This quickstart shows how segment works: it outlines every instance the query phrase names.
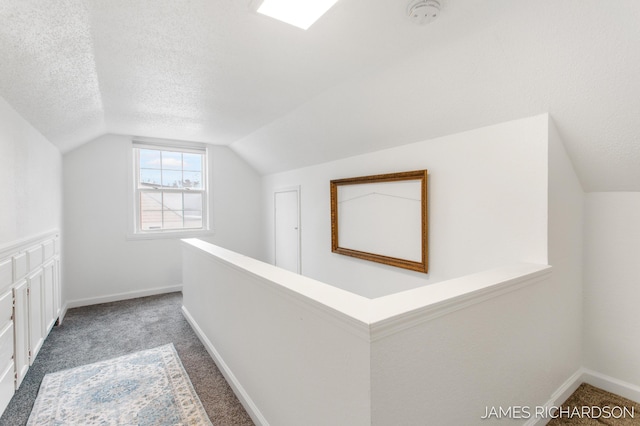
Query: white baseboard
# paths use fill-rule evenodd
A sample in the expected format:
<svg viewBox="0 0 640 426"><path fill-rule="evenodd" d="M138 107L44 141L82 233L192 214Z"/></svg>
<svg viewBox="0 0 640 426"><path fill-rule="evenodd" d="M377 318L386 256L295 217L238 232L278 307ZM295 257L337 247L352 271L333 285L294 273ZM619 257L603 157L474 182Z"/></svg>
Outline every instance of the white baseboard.
<svg viewBox="0 0 640 426"><path fill-rule="evenodd" d="M244 388L237 379L229 367L216 349L198 325L185 306L182 306L183 314L200 340L203 344L208 352L231 387L241 403L256 425L265 426L269 426L269 424Z"/></svg>
<svg viewBox="0 0 640 426"><path fill-rule="evenodd" d="M583 383L587 383L591 385L634 401L640 402L640 387L632 384L582 367L570 377L553 393L551 398L544 406L547 412L553 407L557 407L567 400L570 395ZM542 426L550 420L546 418L535 418L531 417L523 426Z"/></svg>
<svg viewBox="0 0 640 426"><path fill-rule="evenodd" d="M635 385L588 369L582 368L582 381L605 390L636 402L640 403L640 386Z"/></svg>
<svg viewBox="0 0 640 426"><path fill-rule="evenodd" d="M549 400L544 404L545 412L549 412L554 407L556 407L563 403L579 386L582 382L581 378L582 378L583 369L581 368L573 374L554 392ZM538 417L533 416L523 426L541 426L549 422L550 418Z"/></svg>
<svg viewBox="0 0 640 426"><path fill-rule="evenodd" d="M68 303L66 303L62 306L58 319L58 325L62 324L65 316L69 308Z"/></svg>
<svg viewBox="0 0 640 426"><path fill-rule="evenodd" d="M179 285L153 288L149 289L127 292L108 295L90 298L79 299L67 301L64 305L63 310L65 314L67 309L98 304L125 300L161 294L182 291L182 284Z"/></svg>

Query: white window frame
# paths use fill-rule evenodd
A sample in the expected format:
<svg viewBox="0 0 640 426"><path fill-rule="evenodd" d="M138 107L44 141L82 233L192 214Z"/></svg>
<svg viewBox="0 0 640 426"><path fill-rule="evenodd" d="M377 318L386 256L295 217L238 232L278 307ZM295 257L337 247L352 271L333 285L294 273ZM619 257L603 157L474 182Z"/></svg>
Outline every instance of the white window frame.
<svg viewBox="0 0 640 426"><path fill-rule="evenodd" d="M127 151L129 177L128 182L129 191L128 202L128 224L127 239L135 240L140 239L150 239L204 237L213 234L210 217L211 205L211 180L209 171L211 162L210 150L206 144L179 141L153 140L137 138L132 140ZM140 226L140 191L138 183L139 177L139 158L136 149L149 149L180 152L205 154L202 168L203 178L203 190L197 192L203 194L202 218L203 224L202 228L196 229L176 229L142 230ZM166 191L184 193L188 191L165 189Z"/></svg>

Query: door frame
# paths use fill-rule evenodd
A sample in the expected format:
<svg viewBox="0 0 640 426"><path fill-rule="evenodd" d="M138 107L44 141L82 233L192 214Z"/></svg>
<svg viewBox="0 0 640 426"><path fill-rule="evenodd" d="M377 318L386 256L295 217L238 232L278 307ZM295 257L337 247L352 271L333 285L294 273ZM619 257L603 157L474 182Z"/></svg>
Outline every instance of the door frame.
<svg viewBox="0 0 640 426"><path fill-rule="evenodd" d="M302 264L301 241L302 230L301 219L301 189L300 184L296 186L291 186L276 188L273 192L273 264L276 265L277 256L276 235L277 230L276 229L277 218L276 207L276 197L278 193L292 192L296 192L297 198L297 216L298 230L296 242L298 250L297 269L297 274L302 274Z"/></svg>

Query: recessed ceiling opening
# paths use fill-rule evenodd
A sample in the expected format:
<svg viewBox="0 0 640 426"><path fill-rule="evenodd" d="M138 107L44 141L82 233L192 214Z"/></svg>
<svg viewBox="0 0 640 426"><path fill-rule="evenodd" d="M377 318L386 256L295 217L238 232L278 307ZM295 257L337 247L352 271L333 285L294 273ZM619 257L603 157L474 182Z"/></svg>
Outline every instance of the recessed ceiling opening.
<svg viewBox="0 0 640 426"><path fill-rule="evenodd" d="M258 3L257 12L297 27L306 30L331 8L338 0L264 0Z"/></svg>

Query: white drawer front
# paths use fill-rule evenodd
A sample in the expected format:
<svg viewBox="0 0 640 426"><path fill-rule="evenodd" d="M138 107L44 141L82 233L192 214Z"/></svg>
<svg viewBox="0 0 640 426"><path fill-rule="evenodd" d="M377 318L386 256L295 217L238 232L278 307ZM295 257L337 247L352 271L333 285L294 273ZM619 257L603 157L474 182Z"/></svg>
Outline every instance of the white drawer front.
<svg viewBox="0 0 640 426"><path fill-rule="evenodd" d="M10 288L9 291L0 294L0 330L4 328L7 324L11 322L11 318L13 313L13 296L12 291Z"/></svg>
<svg viewBox="0 0 640 426"><path fill-rule="evenodd" d="M13 334L13 323L9 323L6 327L0 329L0 371L4 371L8 365L13 365L13 355L14 349Z"/></svg>

